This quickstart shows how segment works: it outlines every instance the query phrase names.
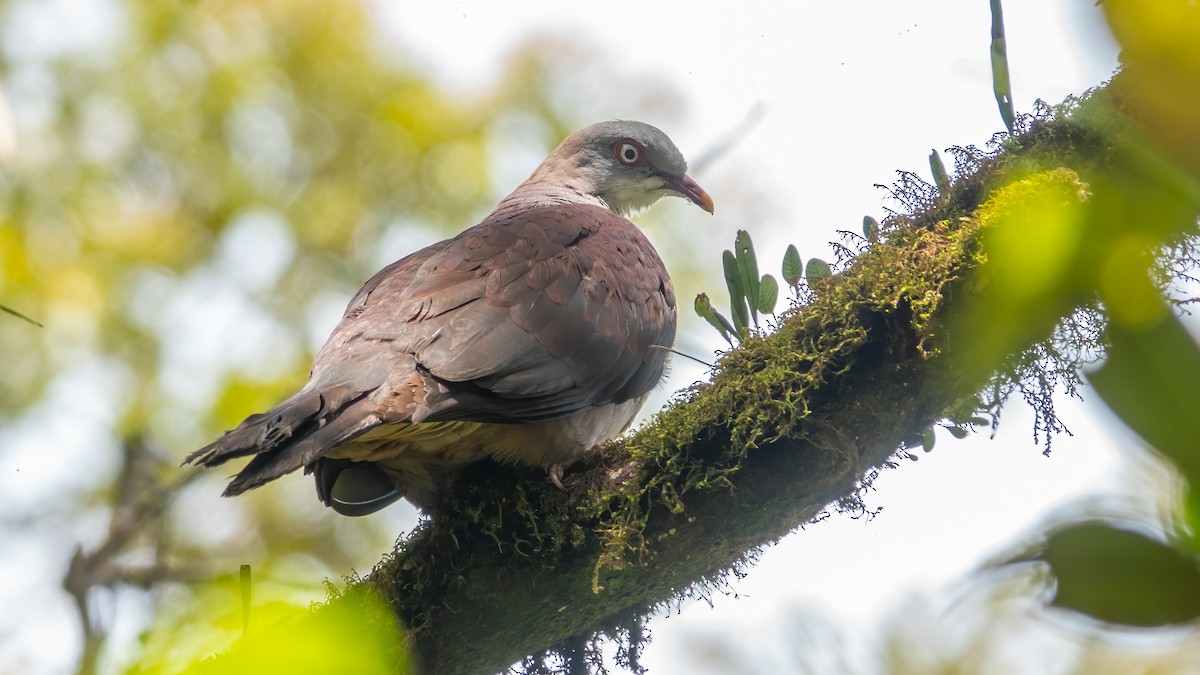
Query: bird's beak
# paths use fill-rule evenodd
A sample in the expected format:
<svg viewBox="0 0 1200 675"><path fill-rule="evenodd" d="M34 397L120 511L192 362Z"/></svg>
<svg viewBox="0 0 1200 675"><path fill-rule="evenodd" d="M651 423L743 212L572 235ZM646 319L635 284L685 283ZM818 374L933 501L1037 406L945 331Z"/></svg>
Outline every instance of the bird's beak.
<svg viewBox="0 0 1200 675"><path fill-rule="evenodd" d="M685 174L677 175L663 175L668 186L692 202L711 214L714 213L714 203L712 199L695 181Z"/></svg>

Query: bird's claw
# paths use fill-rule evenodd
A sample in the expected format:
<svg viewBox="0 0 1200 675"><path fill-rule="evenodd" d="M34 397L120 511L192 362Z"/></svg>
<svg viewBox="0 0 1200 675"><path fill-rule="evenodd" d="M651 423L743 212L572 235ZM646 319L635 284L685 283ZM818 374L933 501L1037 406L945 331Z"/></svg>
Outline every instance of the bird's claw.
<svg viewBox="0 0 1200 675"><path fill-rule="evenodd" d="M554 464L548 468L548 475L551 483L559 489L565 491L566 489L562 481L565 469L563 464Z"/></svg>

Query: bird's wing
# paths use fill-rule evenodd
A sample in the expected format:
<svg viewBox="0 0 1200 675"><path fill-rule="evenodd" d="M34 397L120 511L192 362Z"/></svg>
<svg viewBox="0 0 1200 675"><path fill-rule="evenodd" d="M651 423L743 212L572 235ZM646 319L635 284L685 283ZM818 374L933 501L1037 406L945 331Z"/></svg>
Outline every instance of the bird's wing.
<svg viewBox="0 0 1200 675"><path fill-rule="evenodd" d="M409 357L438 384L412 412L415 421L434 420L521 422L561 416L594 406L633 399L649 391L661 377L666 354L652 346L670 346L674 339L676 318L674 293L665 267L649 241L632 223L603 206L557 203L486 221L455 238L409 257L382 271L352 301L345 316L314 363L312 379L336 385L362 379L366 369L374 380L398 357Z"/></svg>
<svg viewBox="0 0 1200 675"><path fill-rule="evenodd" d="M236 456L257 455L225 491L234 495L312 462L344 442L380 424L448 420L517 423L560 417L596 406L630 400L648 392L661 378L666 354L653 346L669 346L675 338L676 312L673 290L663 263L645 236L629 220L601 206L556 203L489 219L455 237L412 254L375 274L351 301L344 316L316 358L306 388L266 413L254 416L186 460L214 466Z"/></svg>

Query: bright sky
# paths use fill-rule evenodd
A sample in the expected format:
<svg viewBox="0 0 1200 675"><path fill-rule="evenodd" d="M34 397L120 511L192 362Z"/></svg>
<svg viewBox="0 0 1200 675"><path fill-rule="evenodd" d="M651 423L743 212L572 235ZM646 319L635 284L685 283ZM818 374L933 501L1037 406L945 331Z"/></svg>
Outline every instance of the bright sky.
<svg viewBox="0 0 1200 675"><path fill-rule="evenodd" d="M862 0L840 3L718 2L441 2L403 3L373 0L373 16L399 50L431 68L446 85L467 93L496 77L504 56L535 34L569 37L596 50L622 73L663 79L687 98L684 120L663 129L693 158L761 103L766 117L720 162L693 175L717 200L716 216L676 207L679 225L714 234L688 253L714 265L740 227L753 232L761 259L774 267L787 243L796 243L804 257L828 257L838 229L856 230L865 213L882 218L885 194L873 185L892 182L898 168L926 174L929 149L983 143L1003 127L992 95L988 51L990 19L987 0ZM714 634L759 657L745 672L790 672L798 667L788 656L788 616L813 611L841 624L862 645L878 617L914 594L933 592L956 580L1070 500L1101 492L1133 494L1145 485L1118 456L1113 444L1131 446L1133 441L1089 405L1063 404L1060 411L1076 436L1058 439L1049 459L1031 441L1031 419L1018 403L1012 406L997 438L955 441L945 434L932 454L881 475L867 501L884 512L872 520L836 517L792 535L766 552L747 577L732 585L737 596L686 605L680 614L653 621L654 640L643 659L654 675L725 671L700 661ZM1116 49L1107 38L1093 0L1005 0L1008 46L1017 112L1029 112L1036 98L1054 102L1103 82L1116 66ZM715 333L684 310L680 344L702 355L720 346ZM718 186L744 183L748 175L767 203L757 210L723 201ZM11 580L45 564L30 553L15 552L0 562L0 574ZM704 377L702 370L678 359L665 393ZM595 120L624 116L621 91L612 91ZM77 630L66 608L53 622L60 632ZM412 512L395 508L398 530L411 524ZM685 306L702 289L679 287ZM51 663L56 673L74 657ZM662 251L669 264L679 252Z"/></svg>

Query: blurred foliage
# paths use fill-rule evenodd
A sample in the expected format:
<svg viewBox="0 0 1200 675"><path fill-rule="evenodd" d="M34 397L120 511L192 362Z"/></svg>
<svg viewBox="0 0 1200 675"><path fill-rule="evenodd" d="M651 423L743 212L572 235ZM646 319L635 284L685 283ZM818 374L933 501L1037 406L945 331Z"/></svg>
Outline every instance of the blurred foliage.
<svg viewBox="0 0 1200 675"><path fill-rule="evenodd" d="M382 265L471 224L529 172L564 135L603 116L645 117L665 125L680 112L679 98L662 82L618 76L576 40L546 37L514 52L491 87L467 95L449 93L409 58L355 0L218 2L110 0L80 6L13 0L0 4L0 85L0 159L0 301L45 325L0 319L0 433L54 408L56 420L71 418L76 409L101 410L84 447L46 448L41 458L106 457L74 487L41 486L55 497L53 512L8 513L5 522L45 528L52 517L65 532L107 516L107 540L76 556L69 583L87 626L83 671L96 668L105 623L91 616L94 587L157 589L154 598L179 604L178 616L203 616L209 592L189 583L253 560L264 579L303 577L306 602L320 596L319 577L377 559L396 535L394 519L342 522L315 503L310 482L299 478L237 502L216 502L222 477L181 474L176 460L248 415L269 406L303 382L311 357L358 286ZM104 378L80 375L98 367Z"/></svg>
<svg viewBox="0 0 1200 675"><path fill-rule="evenodd" d="M1140 533L1099 521L1076 523L1053 532L1047 539L1038 557L1046 562L1055 581L1053 605L1076 611L1108 623L1147 627L1186 623L1200 616L1200 567L1194 559L1168 544Z"/></svg>
<svg viewBox="0 0 1200 675"><path fill-rule="evenodd" d="M143 638L143 652L136 665L126 671L130 675L280 673L310 674L349 673L368 675L395 675L406 672L402 630L386 603L358 588L356 602L342 602L318 608L311 607L295 589L276 589L254 605L244 639L225 652L230 640L242 634L242 613L233 578L222 578L195 586L185 602L167 606ZM196 616L205 618L203 630L196 630ZM220 660L207 658L217 652L224 652Z"/></svg>
<svg viewBox="0 0 1200 675"><path fill-rule="evenodd" d="M1200 509L1195 490L1200 484L1200 432L1195 411L1200 408L1200 347L1178 316L1178 308L1195 302L1198 222L1200 211L1200 86L1200 5L1179 0L1140 3L1107 0L1102 5L1122 49L1123 68L1103 91L1082 102L1074 118L1080 123L1080 151L1072 156L1034 158L1012 164L1005 183L989 187L990 195L975 215L985 228L979 301L966 315L963 325L972 348L967 362L977 368L996 369L1031 342L1053 341L1064 317L1081 311L1103 318L1105 359L1086 379L1115 414L1180 471L1190 489L1181 524L1154 538L1113 522L1085 518L1049 532L1033 558L1046 562L1055 583L1052 603L1112 624L1149 627L1200 620L1200 558L1195 533L1200 531Z"/></svg>
<svg viewBox="0 0 1200 675"><path fill-rule="evenodd" d="M16 144L0 143L0 300L45 324L0 320L0 423L12 423L51 395L54 385L88 364L101 363L121 374L96 386L117 420L110 439L94 439L94 451L112 453L117 476L92 475L84 500L110 514L114 551L150 564L99 566L91 584L155 587L162 614L144 637L137 673L174 672L237 638L241 611L233 585L165 583L212 577L214 567L234 568L241 555L282 562L264 578L345 567L395 533L367 532L320 517L307 482L293 481L308 507L296 509L286 490L215 507L185 490L150 535L129 534L162 511L141 504L177 473L171 460L298 385L329 324L360 282L384 263L471 222L512 184L505 170L528 172L562 136L592 119L613 78L574 44L548 39L515 55L493 89L469 98L452 96L383 45L358 3L342 0L94 3L91 39L56 30L59 17L35 0L15 0L0 6L0 66ZM1120 121L1096 105L1089 132L1107 142L1115 125L1136 124L1114 151L1119 160L1100 167L1016 166L988 205L990 281L974 318L978 367L994 368L1006 352L1055 333L1058 316L1081 303L1102 308L1109 320L1110 362L1091 377L1099 392L1122 418L1196 482L1197 445L1188 442L1200 391L1192 385L1197 346L1173 317L1172 276L1161 255L1195 234L1200 197L1200 20L1195 2L1107 0L1102 5L1124 50L1125 69L1106 93L1124 111ZM365 615L330 617L330 624L282 648L271 629L231 654L242 671L382 672L399 662L394 627L365 599ZM748 236L726 268L737 332L770 310ZM1085 563L1056 567L1057 574L1080 574L1120 536L1115 529L1093 537L1057 539L1051 556ZM250 631L286 622L314 591L307 585L296 593L257 599ZM656 109L670 115L678 105L659 83L622 86L622 115ZM1200 509L1191 508L1190 520L1169 536L1167 567L1193 560ZM799 256L787 254L784 281L797 288ZM1093 599L1088 579L1073 578L1060 587ZM943 191L952 186L936 152L930 163ZM1178 587L1143 564L1140 581ZM1106 606L1088 610L1113 622L1130 618ZM829 275L829 266L808 261L808 281ZM879 224L864 220L864 235L879 237ZM199 616L215 630L188 630Z"/></svg>

